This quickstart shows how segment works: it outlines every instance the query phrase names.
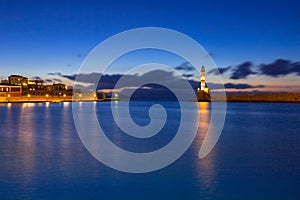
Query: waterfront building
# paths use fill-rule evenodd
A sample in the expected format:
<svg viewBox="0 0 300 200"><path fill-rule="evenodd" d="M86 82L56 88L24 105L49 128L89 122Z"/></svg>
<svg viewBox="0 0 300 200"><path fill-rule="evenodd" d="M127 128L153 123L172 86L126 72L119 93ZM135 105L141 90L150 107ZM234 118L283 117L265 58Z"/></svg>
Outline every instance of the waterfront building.
<svg viewBox="0 0 300 200"><path fill-rule="evenodd" d="M20 86L21 88L20 93L21 91L21 96L36 97L69 97L73 95L73 88L69 87L64 84L60 83L49 85L45 85L43 80L38 79L32 80L30 80L26 77L19 75L10 75L6 84L8 86L12 86L12 88L14 88L13 86Z"/></svg>
<svg viewBox="0 0 300 200"><path fill-rule="evenodd" d="M27 86L23 86L23 94L24 96L28 95L33 96L43 96L52 97L57 96L57 97L61 96L65 97L68 96L72 96L73 92L73 89L69 87L64 84L58 83L60 84L44 85L42 80L36 80L34 81L29 81Z"/></svg>
<svg viewBox="0 0 300 200"><path fill-rule="evenodd" d="M1 80L0 87L0 102L50 102L73 101L92 101L99 100L96 92L82 92L78 89L74 89L62 83L44 84L44 81L39 79L31 80L26 77L18 75L12 75L8 77L7 81ZM114 100L117 98L103 98L102 100Z"/></svg>
<svg viewBox="0 0 300 200"><path fill-rule="evenodd" d="M18 75L12 75L8 77L8 84L13 85L17 85L22 86L27 84L28 82L28 78Z"/></svg>
<svg viewBox="0 0 300 200"><path fill-rule="evenodd" d="M17 98L22 96L22 88L21 86L11 85L4 84L0 84L0 100L8 101L12 98Z"/></svg>

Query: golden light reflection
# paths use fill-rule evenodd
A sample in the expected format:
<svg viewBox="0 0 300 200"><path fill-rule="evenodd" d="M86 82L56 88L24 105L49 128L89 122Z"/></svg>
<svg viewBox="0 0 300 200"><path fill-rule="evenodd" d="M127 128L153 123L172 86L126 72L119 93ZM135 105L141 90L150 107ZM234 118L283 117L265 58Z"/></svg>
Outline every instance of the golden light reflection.
<svg viewBox="0 0 300 200"><path fill-rule="evenodd" d="M117 109L118 107L118 105L119 101L114 101L113 104L114 104L114 108Z"/></svg>
<svg viewBox="0 0 300 200"><path fill-rule="evenodd" d="M69 107L70 102L63 102L63 107L65 108Z"/></svg>
<svg viewBox="0 0 300 200"><path fill-rule="evenodd" d="M208 128L210 120L210 113L209 102L198 102L198 107L199 107L198 111L199 117L199 128L201 131L201 136L203 136L203 138L201 139L203 139Z"/></svg>
<svg viewBox="0 0 300 200"><path fill-rule="evenodd" d="M12 104L10 103L8 103L7 106L9 108L11 108Z"/></svg>
<svg viewBox="0 0 300 200"><path fill-rule="evenodd" d="M54 120L58 121L55 123L59 123L58 127L60 128L58 132L60 133L59 138L60 136L60 140L58 142L58 148L59 148L64 152L60 155L62 155L62 159L64 162L65 163L70 162L74 156L74 150L73 152L71 148L72 146L72 139L70 139L73 135L71 123L73 119L72 116L68 110L67 109L65 110L61 110L60 113L59 117L58 117ZM70 102L63 102L63 107L68 109ZM64 150L65 148L69 150Z"/></svg>
<svg viewBox="0 0 300 200"><path fill-rule="evenodd" d="M33 171L34 164L35 160L35 143L34 130L33 115L31 107L32 107L32 104L28 103L24 103L22 104L22 108L20 111L20 120L18 124L18 137L16 142L17 142L16 146L19 148L18 151L23 153L18 154L19 159L15 161L17 166L18 165L22 170L27 171ZM24 184L25 183L30 181L30 176L28 176L28 180L24 180Z"/></svg>
<svg viewBox="0 0 300 200"><path fill-rule="evenodd" d="M27 107L34 107L36 105L33 103L23 103L22 106L22 108Z"/></svg>
<svg viewBox="0 0 300 200"><path fill-rule="evenodd" d="M198 169L199 179L200 177L204 187L207 187L208 190L212 190L214 185L213 183L215 176L216 171L215 170L215 154L213 151L204 158L199 160L198 165ZM197 151L199 151L200 148L204 141L204 139L207 133L208 128L210 124L211 111L210 110L210 103L208 102L199 102L198 104L199 108L198 112L199 116L199 125L198 132L196 140L197 140ZM198 152L195 151L196 155L198 155Z"/></svg>

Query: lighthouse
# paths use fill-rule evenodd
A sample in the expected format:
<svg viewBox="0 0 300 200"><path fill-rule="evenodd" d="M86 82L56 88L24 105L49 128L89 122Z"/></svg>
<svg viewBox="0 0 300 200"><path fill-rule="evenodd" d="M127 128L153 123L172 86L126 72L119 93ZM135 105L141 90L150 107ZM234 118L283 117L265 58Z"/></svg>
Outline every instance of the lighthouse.
<svg viewBox="0 0 300 200"><path fill-rule="evenodd" d="M205 68L204 66L201 67L200 80L200 88L198 88L198 92L199 90L204 92L209 93L209 90L206 85L206 79L205 75L206 77Z"/></svg>
<svg viewBox="0 0 300 200"><path fill-rule="evenodd" d="M206 87L205 78L205 68L203 65L201 69L200 80L200 90L204 91Z"/></svg>
<svg viewBox="0 0 300 200"><path fill-rule="evenodd" d="M198 88L198 92L197 97L198 101L210 101L210 94L209 89L206 84L206 78L205 67L203 66L201 67L200 80L200 87Z"/></svg>

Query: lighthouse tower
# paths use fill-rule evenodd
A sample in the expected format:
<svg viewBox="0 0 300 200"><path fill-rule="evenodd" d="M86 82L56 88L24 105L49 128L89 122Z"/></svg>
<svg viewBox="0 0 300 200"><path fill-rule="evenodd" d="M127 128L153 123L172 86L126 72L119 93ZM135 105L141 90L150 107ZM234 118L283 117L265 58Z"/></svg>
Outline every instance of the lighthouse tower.
<svg viewBox="0 0 300 200"><path fill-rule="evenodd" d="M200 80L200 90L203 91L204 91L206 87L205 76L205 68L203 65L201 69Z"/></svg>
<svg viewBox="0 0 300 200"><path fill-rule="evenodd" d="M198 88L197 97L198 101L201 101L210 102L211 98L210 100L210 93L209 89L206 85L206 79L205 75L206 75L205 71L205 67L203 66L202 65L200 76L200 88Z"/></svg>

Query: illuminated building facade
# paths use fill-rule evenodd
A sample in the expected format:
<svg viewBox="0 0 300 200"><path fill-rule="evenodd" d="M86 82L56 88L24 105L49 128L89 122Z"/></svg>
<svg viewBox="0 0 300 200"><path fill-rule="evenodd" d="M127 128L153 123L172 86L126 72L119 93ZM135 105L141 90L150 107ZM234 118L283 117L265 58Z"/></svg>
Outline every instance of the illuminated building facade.
<svg viewBox="0 0 300 200"><path fill-rule="evenodd" d="M8 99L12 98L21 97L22 95L22 87L20 86L8 85L4 85L0 84L0 99L5 99L3 98Z"/></svg>
<svg viewBox="0 0 300 200"><path fill-rule="evenodd" d="M20 91L22 96L39 96L52 97L57 96L55 97L60 97L72 96L73 94L73 88L71 88L61 83L56 84L54 83L51 85L44 85L44 81L39 79L35 80L30 80L26 77L25 77L18 75L12 75L8 77L8 79L7 84L2 84L6 87L2 90L6 90L6 88L13 88L8 90L15 90L14 87L18 86L20 87L17 87L22 89ZM1 93L1 89L0 87L0 91ZM13 95L15 94L10 94Z"/></svg>
<svg viewBox="0 0 300 200"><path fill-rule="evenodd" d="M11 85L17 85L22 86L27 84L28 80L28 78L18 75L12 75L8 77L8 84Z"/></svg>

